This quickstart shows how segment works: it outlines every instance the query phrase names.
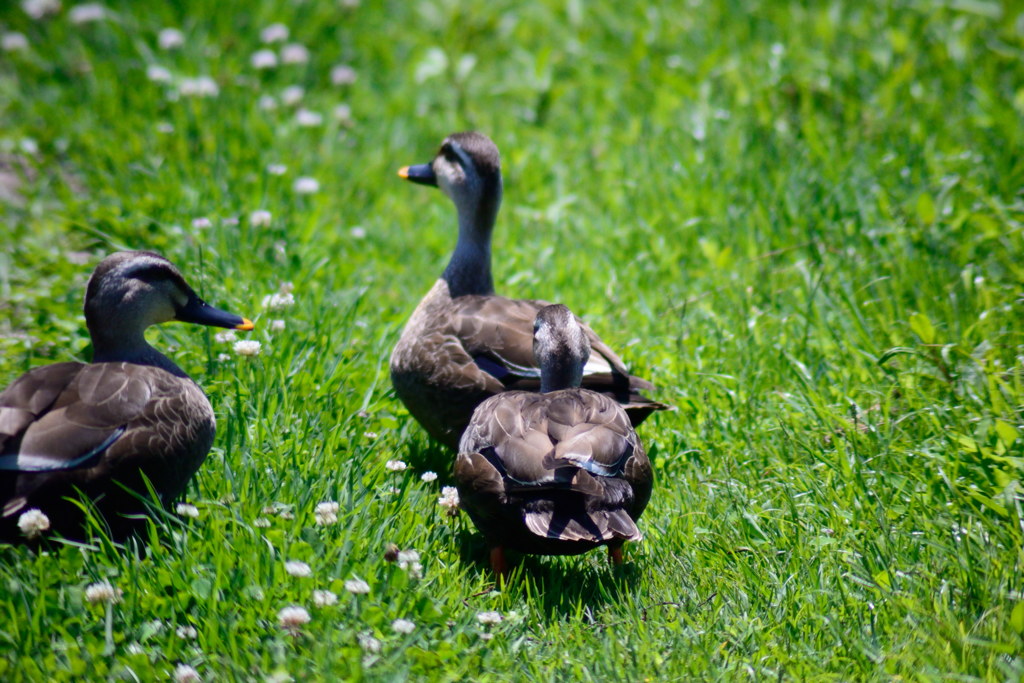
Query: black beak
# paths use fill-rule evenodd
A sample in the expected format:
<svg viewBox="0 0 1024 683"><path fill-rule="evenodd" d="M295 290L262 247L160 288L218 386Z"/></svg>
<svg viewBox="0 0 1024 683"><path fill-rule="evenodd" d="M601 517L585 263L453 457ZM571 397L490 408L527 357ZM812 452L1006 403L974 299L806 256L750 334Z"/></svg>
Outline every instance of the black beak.
<svg viewBox="0 0 1024 683"><path fill-rule="evenodd" d="M398 175L403 178L419 184L427 185L437 187L437 179L431 164L424 164L408 166L399 169Z"/></svg>
<svg viewBox="0 0 1024 683"><path fill-rule="evenodd" d="M184 322L248 331L254 328L253 322L247 319L210 306L197 296L193 294L185 305L177 310L175 319Z"/></svg>

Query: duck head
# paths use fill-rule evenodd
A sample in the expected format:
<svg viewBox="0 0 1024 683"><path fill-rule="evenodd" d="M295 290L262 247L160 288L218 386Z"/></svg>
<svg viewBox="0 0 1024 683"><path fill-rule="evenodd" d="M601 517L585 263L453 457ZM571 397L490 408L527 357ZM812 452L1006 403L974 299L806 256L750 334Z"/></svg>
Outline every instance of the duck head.
<svg viewBox="0 0 1024 683"><path fill-rule="evenodd" d="M591 354L590 344L582 328L571 311L561 303L547 306L539 310L535 320L533 346L534 355L541 369L541 393L581 386L584 367Z"/></svg>
<svg viewBox="0 0 1024 683"><path fill-rule="evenodd" d="M403 167L399 172L399 176L415 183L439 187L453 202L459 211L460 225L467 224L478 230L491 228L502 198L502 181L499 152L495 144L485 135L475 132L462 132L449 135L443 142L437 154L430 163Z"/></svg>
<svg viewBox="0 0 1024 683"><path fill-rule="evenodd" d="M149 326L173 320L241 330L251 330L254 326L250 320L215 308L203 301L187 283L177 268L169 261L156 253L141 251L125 251L111 254L97 266L88 283L84 309L87 325L93 341L96 360L130 360L134 351L147 348L143 334Z"/></svg>

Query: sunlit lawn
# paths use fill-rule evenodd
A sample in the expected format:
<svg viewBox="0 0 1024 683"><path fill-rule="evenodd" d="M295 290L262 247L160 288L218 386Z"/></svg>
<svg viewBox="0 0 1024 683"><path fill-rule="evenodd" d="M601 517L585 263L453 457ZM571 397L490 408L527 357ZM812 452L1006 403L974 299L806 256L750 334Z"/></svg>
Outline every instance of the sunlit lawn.
<svg viewBox="0 0 1024 683"><path fill-rule="evenodd" d="M35 21L14 1L0 7L0 387L39 364L90 357L81 306L86 278L102 256L121 247L158 250L178 264L212 304L255 318L262 355L243 359L206 329L172 324L150 334L205 389L219 415L218 440L187 496L200 516L163 520L141 554L96 543L50 550L0 549L0 679L162 679L187 664L207 680L437 679L441 680L904 679L1015 680L1024 675L1024 371L1024 13L1011 2L949 3L623 2L290 2L197 0L172 3L111 2L97 21L71 5ZM491 134L503 152L505 199L495 236L495 276L502 294L565 302L598 330L676 411L655 415L640 430L657 468L655 492L623 571L608 568L604 554L519 560L510 585L496 591L473 525L437 503L451 476L452 456L431 444L391 393L386 361L403 323L443 267L455 238L455 213L440 192L403 183L394 170L428 160L445 134L470 127ZM84 599L86 586L105 579L124 593L109 609ZM420 570L386 561L389 544L419 553ZM295 305L268 311L262 300L291 281ZM310 622L285 630L278 616L289 605L308 609ZM317 525L315 509L324 500L340 503L337 523ZM288 39L263 45L260 32L277 21L288 27ZM157 33L167 26L182 30L182 45L161 49ZM337 604L314 605L313 590L337 593ZM308 563L309 578L287 573L288 560ZM345 589L357 578L370 586L366 595Z"/></svg>

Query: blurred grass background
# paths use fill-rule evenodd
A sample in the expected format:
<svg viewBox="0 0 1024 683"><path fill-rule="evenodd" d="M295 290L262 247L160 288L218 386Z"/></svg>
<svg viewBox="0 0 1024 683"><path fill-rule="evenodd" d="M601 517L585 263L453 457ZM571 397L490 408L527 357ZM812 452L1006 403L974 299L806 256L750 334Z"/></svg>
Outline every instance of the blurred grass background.
<svg viewBox="0 0 1024 683"><path fill-rule="evenodd" d="M156 249L173 260L212 304L256 318L263 355L246 362L205 330L172 325L150 333L207 391L219 416L218 441L189 493L201 517L178 524L142 558L97 544L43 554L0 549L0 675L9 680L163 679L181 662L218 679L661 680L762 678L1018 680L1024 671L1022 569L1024 186L1024 8L1012 2L648 2L211 2L108 3L86 22L71 4L36 20L19 2L0 6L2 42L0 67L0 386L37 364L89 357L80 305L89 271L103 255L120 248ZM445 516L436 499L450 477L451 457L431 445L390 392L386 359L404 321L442 269L455 239L454 210L439 193L400 182L397 167L429 160L446 133L472 128L488 133L502 150L506 197L495 235L495 274L500 294L564 302L588 320L678 411L653 417L640 430L656 465L657 488L624 572L612 572L599 552L582 557L526 559L509 587L494 591L470 522ZM83 587L102 578L125 590L108 633L102 610L83 602ZM308 47L309 61L257 70L252 54L292 43ZM382 558L388 542L420 551L424 577L417 579ZM306 605L313 619L296 637L277 627L278 609ZM295 307L265 312L260 302L284 282L294 282ZM339 525L316 526L312 509L326 499L342 504ZM277 21L289 28L285 43L262 44L260 32ZM314 587L342 594L334 607L313 607ZM368 596L348 595L342 582L356 576L371 584ZM310 563L311 579L284 574L290 558ZM182 45L161 50L159 31L180 28ZM216 84L216 96L188 95L203 75ZM480 624L475 614L495 609L506 617L495 626ZM295 192L300 177L316 178L318 193ZM416 623L408 636L390 628L396 617ZM391 458L411 464L403 474L384 470ZM257 209L271 212L269 226L249 219Z"/></svg>

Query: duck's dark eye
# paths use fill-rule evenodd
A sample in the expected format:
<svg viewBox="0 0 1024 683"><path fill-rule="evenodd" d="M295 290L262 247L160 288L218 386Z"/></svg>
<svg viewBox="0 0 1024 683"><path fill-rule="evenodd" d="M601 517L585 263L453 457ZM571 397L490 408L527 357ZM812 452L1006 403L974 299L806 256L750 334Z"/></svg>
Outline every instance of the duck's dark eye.
<svg viewBox="0 0 1024 683"><path fill-rule="evenodd" d="M155 265L138 268L131 273L131 277L149 282L168 279L170 275L165 268Z"/></svg>
<svg viewBox="0 0 1024 683"><path fill-rule="evenodd" d="M445 143L440 149L440 153L445 159L451 163L455 164L459 163L459 158L458 156L449 144Z"/></svg>

